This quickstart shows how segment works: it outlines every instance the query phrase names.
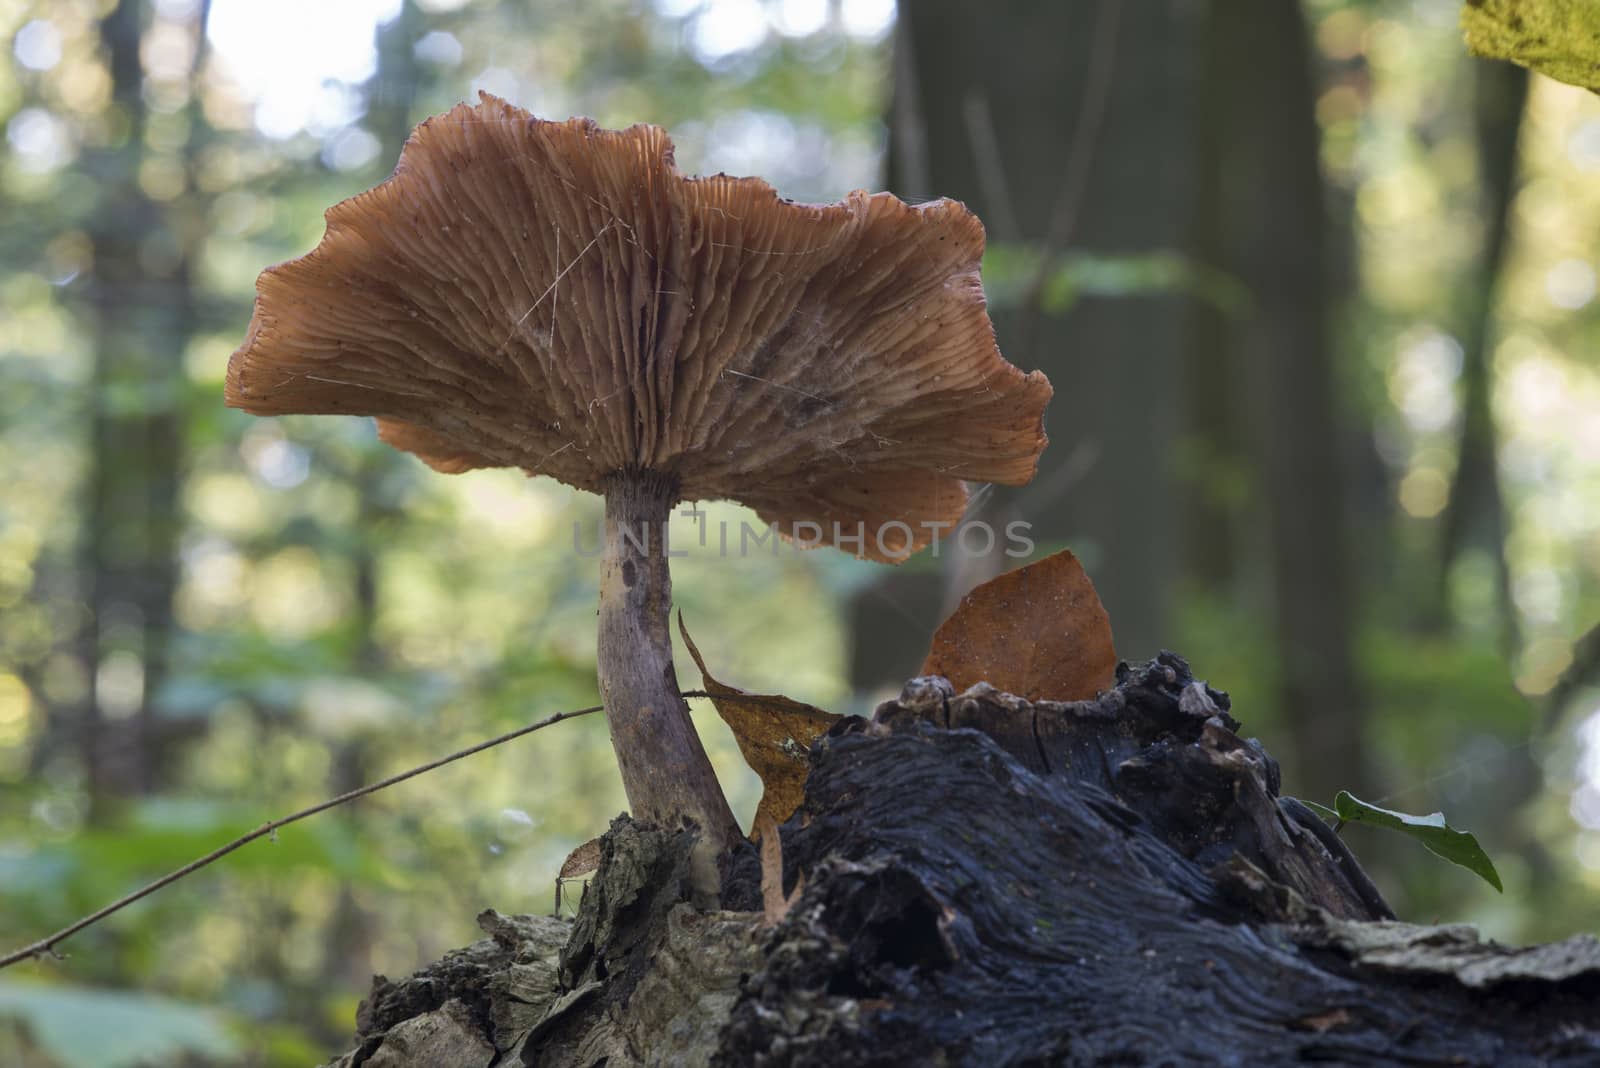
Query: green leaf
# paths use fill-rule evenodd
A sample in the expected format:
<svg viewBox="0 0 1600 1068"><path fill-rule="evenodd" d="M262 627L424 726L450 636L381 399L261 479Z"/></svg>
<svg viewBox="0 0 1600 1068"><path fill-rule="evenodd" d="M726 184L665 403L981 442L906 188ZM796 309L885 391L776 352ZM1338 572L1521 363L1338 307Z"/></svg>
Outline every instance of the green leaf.
<svg viewBox="0 0 1600 1068"><path fill-rule="evenodd" d="M139 1065L171 1063L190 1053L225 1061L242 1053L219 1012L165 997L128 992L0 981L0 1019L16 1019L42 1051L66 1068L134 1068Z"/></svg>
<svg viewBox="0 0 1600 1068"><path fill-rule="evenodd" d="M1342 818L1335 809L1301 798L1297 798L1297 800L1327 822L1338 822Z"/></svg>
<svg viewBox="0 0 1600 1068"><path fill-rule="evenodd" d="M1346 822L1361 822L1401 832L1418 840L1433 853L1480 876L1498 891L1503 892L1503 886L1494 865L1472 834L1449 827L1442 813L1436 812L1426 816L1417 816L1385 809L1360 800L1346 791L1340 791L1335 800L1335 811L1338 818Z"/></svg>

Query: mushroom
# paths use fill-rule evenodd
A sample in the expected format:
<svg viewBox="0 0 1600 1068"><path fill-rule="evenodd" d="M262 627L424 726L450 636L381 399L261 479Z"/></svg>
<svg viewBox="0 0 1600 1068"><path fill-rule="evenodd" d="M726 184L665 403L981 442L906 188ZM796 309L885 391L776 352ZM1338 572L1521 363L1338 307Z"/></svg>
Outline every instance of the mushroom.
<svg viewBox="0 0 1600 1068"><path fill-rule="evenodd" d="M487 94L418 126L389 180L328 210L325 237L309 255L263 271L248 335L227 366L226 404L260 415L319 413L376 416L381 438L443 472L506 465L605 495L597 671L610 734L633 815L674 828L691 819L719 847L739 833L678 689L667 623L671 597L665 523L677 502L725 498L745 503L787 538L834 545L870 559L900 561L961 518L970 481L1026 483L1045 444L1041 415L1052 390L1042 373L1023 374L999 355L979 278L984 229L966 206L946 199L910 206L890 195L858 192L825 207L786 202L762 179L680 175L665 131L647 124L610 132L585 119L548 123Z"/></svg>

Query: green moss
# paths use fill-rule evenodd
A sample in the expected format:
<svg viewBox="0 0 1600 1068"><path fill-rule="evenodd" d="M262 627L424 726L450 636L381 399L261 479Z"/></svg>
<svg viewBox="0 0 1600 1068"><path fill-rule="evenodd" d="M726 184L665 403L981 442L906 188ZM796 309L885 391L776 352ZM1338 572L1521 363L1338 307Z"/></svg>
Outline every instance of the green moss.
<svg viewBox="0 0 1600 1068"><path fill-rule="evenodd" d="M1461 22L1469 50L1478 55L1507 60L1565 82L1600 91L1600 4L1592 0L1469 0L1463 5Z"/></svg>

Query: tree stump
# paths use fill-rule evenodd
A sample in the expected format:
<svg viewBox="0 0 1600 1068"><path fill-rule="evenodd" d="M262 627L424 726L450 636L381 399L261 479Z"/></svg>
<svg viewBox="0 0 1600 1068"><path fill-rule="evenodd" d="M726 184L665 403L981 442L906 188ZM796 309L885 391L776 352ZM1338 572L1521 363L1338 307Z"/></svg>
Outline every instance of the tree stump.
<svg viewBox="0 0 1600 1068"><path fill-rule="evenodd" d="M781 830L786 890L805 880L790 911L770 927L759 910L760 861L748 845L717 863L691 832L668 833L619 817L602 841L602 862L574 921L484 913L479 922L490 936L397 983L379 977L358 1018L357 1047L331 1063L342 1068L502 1068L514 1065L982 1065L1535 1065L1600 1065L1600 941L1590 936L1520 950L1481 941L1470 927L1400 924L1339 838L1298 801L1280 796L1276 763L1256 742L1240 738L1226 696L1195 680L1181 657L1165 654L1137 668L1120 668L1117 685L1093 701L1029 703L981 684L957 695L943 678L917 678L870 719L848 718L816 743L804 805Z"/></svg>

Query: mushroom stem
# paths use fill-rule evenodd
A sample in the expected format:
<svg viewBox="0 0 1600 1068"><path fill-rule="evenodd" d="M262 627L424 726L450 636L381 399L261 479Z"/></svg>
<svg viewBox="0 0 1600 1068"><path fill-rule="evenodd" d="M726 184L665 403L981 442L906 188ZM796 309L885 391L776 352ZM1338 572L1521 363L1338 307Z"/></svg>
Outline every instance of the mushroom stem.
<svg viewBox="0 0 1600 1068"><path fill-rule="evenodd" d="M632 815L674 829L690 818L719 850L741 834L693 725L675 674L669 624L671 585L666 538L667 518L678 498L676 481L651 470L624 470L607 479L604 546L599 615L598 676L610 734Z"/></svg>

